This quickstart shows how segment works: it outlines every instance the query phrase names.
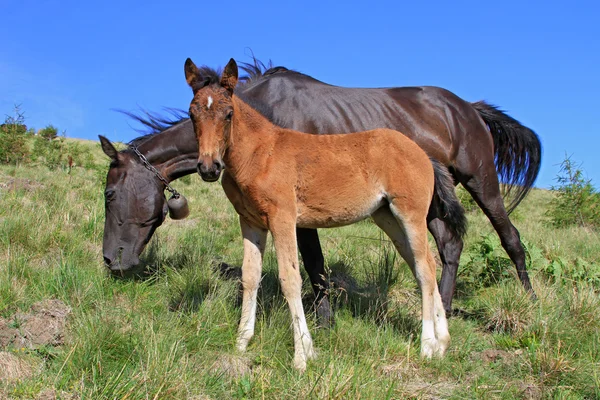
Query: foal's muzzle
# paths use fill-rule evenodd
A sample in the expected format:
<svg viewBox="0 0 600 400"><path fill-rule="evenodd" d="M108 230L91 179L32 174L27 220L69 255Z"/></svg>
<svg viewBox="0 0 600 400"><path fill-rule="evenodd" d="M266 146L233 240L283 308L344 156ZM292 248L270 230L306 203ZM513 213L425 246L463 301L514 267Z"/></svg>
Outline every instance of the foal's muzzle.
<svg viewBox="0 0 600 400"><path fill-rule="evenodd" d="M218 180L223 169L223 166L221 162L217 160L211 162L207 162L199 161L197 165L197 170L202 179L207 182L213 182Z"/></svg>

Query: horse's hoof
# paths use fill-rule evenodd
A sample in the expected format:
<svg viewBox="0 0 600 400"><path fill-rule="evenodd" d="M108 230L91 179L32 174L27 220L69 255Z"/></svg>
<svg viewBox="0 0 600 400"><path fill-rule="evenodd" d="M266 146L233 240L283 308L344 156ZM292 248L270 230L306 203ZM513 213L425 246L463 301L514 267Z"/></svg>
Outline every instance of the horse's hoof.
<svg viewBox="0 0 600 400"><path fill-rule="evenodd" d="M295 357L294 362L294 368L300 373L304 373L307 365L306 360L304 357Z"/></svg>

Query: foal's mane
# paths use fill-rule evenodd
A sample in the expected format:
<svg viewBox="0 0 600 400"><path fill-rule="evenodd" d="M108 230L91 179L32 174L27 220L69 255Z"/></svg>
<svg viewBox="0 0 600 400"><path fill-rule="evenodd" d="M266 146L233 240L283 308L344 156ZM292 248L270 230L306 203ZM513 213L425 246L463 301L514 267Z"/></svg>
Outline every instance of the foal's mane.
<svg viewBox="0 0 600 400"><path fill-rule="evenodd" d="M189 119L188 112L180 109L170 108L163 108L167 115L160 115L159 113L143 110L138 113L120 110L118 111L128 116L142 125L143 129L135 129L142 135L133 139L128 143L129 149L140 145L150 138L188 120ZM291 71L285 67L281 66L274 67L270 60L266 64L252 56L252 62L246 62L240 63L240 68L245 74L240 77L238 85L236 87L236 92L240 93L257 85L262 82L265 78L274 74ZM221 68L216 69L206 66L202 66L198 68L205 81L205 85L219 84L221 75ZM241 95L240 97L251 106L270 120L272 120L272 111L258 102L248 99Z"/></svg>

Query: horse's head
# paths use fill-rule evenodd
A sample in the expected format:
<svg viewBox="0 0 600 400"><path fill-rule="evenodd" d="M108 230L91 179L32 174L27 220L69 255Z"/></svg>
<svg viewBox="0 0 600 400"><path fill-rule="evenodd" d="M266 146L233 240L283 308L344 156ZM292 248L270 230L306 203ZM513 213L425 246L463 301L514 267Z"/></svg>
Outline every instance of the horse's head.
<svg viewBox="0 0 600 400"><path fill-rule="evenodd" d="M184 67L186 79L193 91L194 97L190 105L189 114L192 121L199 145L199 154L197 168L198 172L204 181L212 182L218 179L224 167L223 160L231 128L231 122L234 114L232 95L238 80L238 69L236 63L232 58L225 68L219 82L213 82L209 79L204 78L194 63L188 57Z"/></svg>
<svg viewBox="0 0 600 400"><path fill-rule="evenodd" d="M152 172L145 168L138 156L131 151L119 152L107 138L100 136L103 151L112 159L107 178L105 192L105 225L103 241L103 253L105 264L113 274L120 275L136 272L140 265L139 257L155 230L163 223L168 211L167 203L164 193L164 185Z"/></svg>

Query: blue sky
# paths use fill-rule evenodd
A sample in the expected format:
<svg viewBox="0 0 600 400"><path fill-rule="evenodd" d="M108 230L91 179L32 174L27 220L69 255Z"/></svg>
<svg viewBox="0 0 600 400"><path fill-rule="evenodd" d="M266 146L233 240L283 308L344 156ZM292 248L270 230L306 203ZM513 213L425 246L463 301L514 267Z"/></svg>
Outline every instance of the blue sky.
<svg viewBox="0 0 600 400"><path fill-rule="evenodd" d="M600 145L600 79L597 72L600 68L600 4L590 1L576 2L472 1L464 2L344 1L261 2L215 1L211 2L23 0L0 0L0 114L10 114L14 104L21 104L29 126L40 128L51 122L70 137L96 139L99 133L124 142L138 136L127 117L110 109L136 110L140 107L159 112L163 106L187 109L192 95L184 80L183 63L190 56L198 65L223 66L231 56L240 61L249 61L250 48L258 58L294 69L331 84L360 87L429 85L445 87L470 102L483 99L498 105L539 134L544 147L543 164L537 187L550 187L554 182L560 162L566 154L582 164L588 178L600 186L600 160L596 150Z"/></svg>

